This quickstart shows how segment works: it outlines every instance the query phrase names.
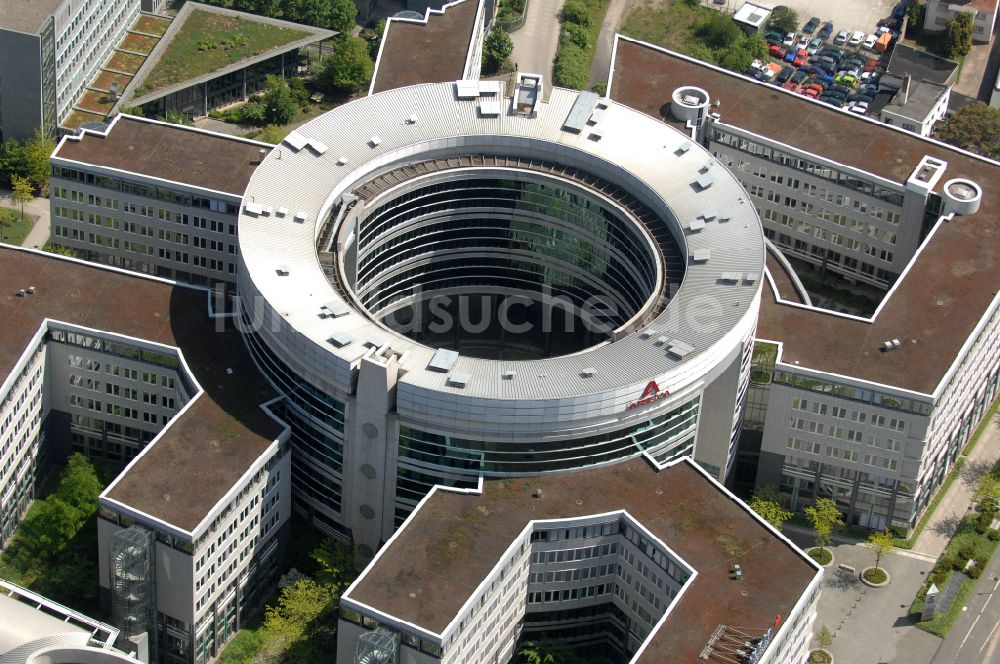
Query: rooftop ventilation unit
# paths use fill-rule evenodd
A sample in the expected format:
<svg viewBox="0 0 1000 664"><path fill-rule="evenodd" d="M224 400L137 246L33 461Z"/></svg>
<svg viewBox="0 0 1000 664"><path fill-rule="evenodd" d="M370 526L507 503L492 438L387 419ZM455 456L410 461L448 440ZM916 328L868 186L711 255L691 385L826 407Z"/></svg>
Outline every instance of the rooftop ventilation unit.
<svg viewBox="0 0 1000 664"><path fill-rule="evenodd" d="M288 208L284 207L279 207L276 211L276 215L280 217L286 217L289 211Z"/></svg>
<svg viewBox="0 0 1000 664"><path fill-rule="evenodd" d="M460 100L468 100L475 99L479 96L480 92L479 82L475 80L460 80L455 82L455 88L456 98Z"/></svg>
<svg viewBox="0 0 1000 664"><path fill-rule="evenodd" d="M648 328L641 333L641 338L648 339L657 334L657 330L650 328Z"/></svg>
<svg viewBox="0 0 1000 664"><path fill-rule="evenodd" d="M592 116L593 110L599 98L596 92L584 91L579 93L566 119L563 124L563 129L567 130L574 133L580 133L586 125L588 119Z"/></svg>
<svg viewBox="0 0 1000 664"><path fill-rule="evenodd" d="M467 373L457 372L449 375L447 379L447 384L453 387L464 388L468 384L472 377Z"/></svg>
<svg viewBox="0 0 1000 664"><path fill-rule="evenodd" d="M592 367L588 367L581 370L580 373L580 377L590 377L595 376L597 372L596 368Z"/></svg>
<svg viewBox="0 0 1000 664"><path fill-rule="evenodd" d="M345 332L339 332L332 335L327 341L332 345L338 348L341 348L349 344L354 340L353 336Z"/></svg>
<svg viewBox="0 0 1000 664"><path fill-rule="evenodd" d="M387 346L388 342L381 338L375 337L373 338L369 338L364 344L367 348L378 349Z"/></svg>
<svg viewBox="0 0 1000 664"><path fill-rule="evenodd" d="M718 216L718 211L714 208L707 208L700 216L706 221L710 221L714 219Z"/></svg>
<svg viewBox="0 0 1000 664"><path fill-rule="evenodd" d="M696 218L689 221L687 225L689 230L693 232L697 232L703 229L706 225L705 221L700 218Z"/></svg>
<svg viewBox="0 0 1000 664"><path fill-rule="evenodd" d="M738 272L725 272L720 275L720 280L727 282L738 283L742 278L742 273Z"/></svg>
<svg viewBox="0 0 1000 664"><path fill-rule="evenodd" d="M416 124L418 121L418 116L415 114L410 114L405 120L405 124L412 125L412 124Z"/></svg>
<svg viewBox="0 0 1000 664"><path fill-rule="evenodd" d="M342 156L336 161L337 165L342 166L347 164L348 160L346 156Z"/></svg>
<svg viewBox="0 0 1000 664"><path fill-rule="evenodd" d="M308 144L308 139L297 131L293 130L283 140L293 151L298 152Z"/></svg>
<svg viewBox="0 0 1000 664"><path fill-rule="evenodd" d="M289 270L287 266L282 265L275 269L278 276L288 276L289 274Z"/></svg>
<svg viewBox="0 0 1000 664"><path fill-rule="evenodd" d="M458 352L452 350L440 348L436 350L428 365L428 369L441 372L446 372L450 370L457 360L459 356Z"/></svg>
<svg viewBox="0 0 1000 664"><path fill-rule="evenodd" d="M322 318L337 318L348 314L350 310L347 306L339 302L331 302L321 306L319 317Z"/></svg>
<svg viewBox="0 0 1000 664"><path fill-rule="evenodd" d="M505 370L501 372L501 378L504 380L512 380L516 376L516 372L512 370Z"/></svg>
<svg viewBox="0 0 1000 664"><path fill-rule="evenodd" d="M377 147L381 144L382 140L378 135L372 135L368 142L373 149Z"/></svg>
<svg viewBox="0 0 1000 664"><path fill-rule="evenodd" d="M705 262L709 260L711 255L710 249L696 249L691 252L690 257L693 262Z"/></svg>
<svg viewBox="0 0 1000 664"><path fill-rule="evenodd" d="M690 354L694 350L693 346L679 340L674 339L669 344L669 353L679 358L683 358Z"/></svg>
<svg viewBox="0 0 1000 664"><path fill-rule="evenodd" d="M714 177L710 174L706 172L700 175L695 181L698 186L700 190L705 190L709 188L714 182Z"/></svg>
<svg viewBox="0 0 1000 664"><path fill-rule="evenodd" d="M685 141L675 150L675 154L679 156L684 154L688 152L693 146L690 141Z"/></svg>
<svg viewBox="0 0 1000 664"><path fill-rule="evenodd" d="M308 139L307 144L317 155L322 155L328 150L328 146L318 140L313 138L314 139Z"/></svg>
<svg viewBox="0 0 1000 664"><path fill-rule="evenodd" d="M501 115L502 105L500 100L481 101L478 108L480 114L485 117L495 117Z"/></svg>
<svg viewBox="0 0 1000 664"><path fill-rule="evenodd" d="M304 223L307 218L307 214L301 211L294 214L294 221L300 223Z"/></svg>

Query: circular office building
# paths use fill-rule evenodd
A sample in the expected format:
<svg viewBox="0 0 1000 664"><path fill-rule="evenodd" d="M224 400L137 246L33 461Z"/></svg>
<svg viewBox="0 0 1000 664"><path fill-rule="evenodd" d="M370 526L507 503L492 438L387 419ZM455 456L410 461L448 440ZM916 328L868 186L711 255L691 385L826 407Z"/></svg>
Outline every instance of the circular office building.
<svg viewBox="0 0 1000 664"><path fill-rule="evenodd" d="M669 125L594 94L556 89L543 99L538 79L522 74L512 88L495 81L429 84L387 91L346 104L298 128L264 158L249 184L240 218L239 316L253 357L284 397L272 406L291 428L296 509L320 527L375 550L435 484L475 488L481 478L563 472L644 456L655 465L689 454L720 479L730 470L747 381L764 265L764 241L757 213L737 180L690 136L689 127Z"/></svg>

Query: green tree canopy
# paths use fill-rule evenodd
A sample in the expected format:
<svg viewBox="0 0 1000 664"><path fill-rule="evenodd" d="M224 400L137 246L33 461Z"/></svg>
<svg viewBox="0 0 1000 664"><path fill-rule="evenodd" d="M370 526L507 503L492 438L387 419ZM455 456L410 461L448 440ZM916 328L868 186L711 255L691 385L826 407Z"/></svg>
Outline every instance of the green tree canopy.
<svg viewBox="0 0 1000 664"><path fill-rule="evenodd" d="M501 26L496 26L485 39L483 46L483 57L482 72L488 75L497 73L509 58L513 51L513 42L508 33Z"/></svg>
<svg viewBox="0 0 1000 664"><path fill-rule="evenodd" d="M328 0L329 4L328 19L327 27L343 34L352 33L355 27L357 12L357 7L354 0Z"/></svg>
<svg viewBox="0 0 1000 664"><path fill-rule="evenodd" d="M879 564L882 557L887 554L892 553L894 544L894 535L890 530L886 529L880 532L876 532L870 535L867 542L867 546L875 553L875 569L879 569Z"/></svg>
<svg viewBox="0 0 1000 664"><path fill-rule="evenodd" d="M97 500L103 488L94 466L86 457L78 453L74 453L68 458L67 465L62 473L56 496L75 508L86 518L95 513L97 509Z"/></svg>
<svg viewBox="0 0 1000 664"><path fill-rule="evenodd" d="M44 190L48 183L50 172L49 158L55 148L55 140L40 128L35 131L33 138L28 140L24 147L24 156L26 164L26 175L38 191Z"/></svg>
<svg viewBox="0 0 1000 664"><path fill-rule="evenodd" d="M590 23L590 16L584 3L579 0L567 0L563 7L562 13L563 21L568 23L572 23L587 27Z"/></svg>
<svg viewBox="0 0 1000 664"><path fill-rule="evenodd" d="M807 518L812 524L816 537L818 546L823 548L830 545L830 535L836 526L843 524L843 516L837 508L835 501L829 498L818 498L813 506L807 507L804 511Z"/></svg>
<svg viewBox="0 0 1000 664"><path fill-rule="evenodd" d="M764 486L756 491L748 504L750 508L780 532L783 524L791 518L792 514L781 505L777 490L774 486Z"/></svg>
<svg viewBox="0 0 1000 664"><path fill-rule="evenodd" d="M783 33L795 32L798 28L799 24L799 18L796 10L784 5L779 5L773 9L767 21L766 26L768 29Z"/></svg>
<svg viewBox="0 0 1000 664"><path fill-rule="evenodd" d="M21 218L24 219L24 207L25 203L30 202L34 197L34 187L30 181L26 178L18 175L11 175L12 194L13 200L21 205Z"/></svg>
<svg viewBox="0 0 1000 664"><path fill-rule="evenodd" d="M328 25L329 20L330 6L329 0L285 0L284 5L284 14L287 19L292 21L309 25L322 27Z"/></svg>
<svg viewBox="0 0 1000 664"><path fill-rule="evenodd" d="M11 139L0 143L0 183L10 184L11 180L11 176L16 175L27 177L28 172L27 161L25 156L23 147L15 140Z"/></svg>
<svg viewBox="0 0 1000 664"><path fill-rule="evenodd" d="M318 78L321 84L338 91L349 92L364 87L370 80L374 70L374 64L369 54L367 44L362 38L351 35L345 35L334 41L332 52L326 59Z"/></svg>
<svg viewBox="0 0 1000 664"><path fill-rule="evenodd" d="M275 124L288 124L293 118L297 109L297 103L287 83L279 77L269 74L266 79L266 90L260 101L265 106L267 122Z"/></svg>
<svg viewBox="0 0 1000 664"><path fill-rule="evenodd" d="M695 28L695 36L710 48L726 48L740 41L743 35L742 31L729 16L715 12L710 12L704 21Z"/></svg>
<svg viewBox="0 0 1000 664"><path fill-rule="evenodd" d="M972 39L974 26L972 17L969 13L961 12L953 19L948 22L946 26L944 39L945 47L948 53L948 57L953 58L964 56L968 54L972 46Z"/></svg>
<svg viewBox="0 0 1000 664"><path fill-rule="evenodd" d="M936 134L939 139L960 148L994 159L1000 157L1000 109L993 108L981 103L974 103L963 106L950 117L936 127Z"/></svg>
<svg viewBox="0 0 1000 664"><path fill-rule="evenodd" d="M978 508L982 511L994 513L1000 510L1000 479L991 472L987 472L979 477L974 491L973 496Z"/></svg>

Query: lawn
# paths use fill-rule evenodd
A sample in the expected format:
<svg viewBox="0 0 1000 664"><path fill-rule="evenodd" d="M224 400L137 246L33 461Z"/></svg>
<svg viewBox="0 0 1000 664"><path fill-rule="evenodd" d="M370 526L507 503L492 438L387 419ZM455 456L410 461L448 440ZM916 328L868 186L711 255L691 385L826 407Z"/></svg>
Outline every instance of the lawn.
<svg viewBox="0 0 1000 664"><path fill-rule="evenodd" d="M107 62L104 68L110 70L131 74L135 74L142 65L145 60L144 56L119 51L115 51L111 58Z"/></svg>
<svg viewBox="0 0 1000 664"><path fill-rule="evenodd" d="M194 10L167 46L153 69L143 82L142 89L144 94L156 89L176 84L211 72L286 44L309 36L309 32L274 26L264 23L231 16L223 16L203 10Z"/></svg>
<svg viewBox="0 0 1000 664"><path fill-rule="evenodd" d="M704 21L706 16L715 10L698 5L692 6L682 0L653 0L644 6L633 9L627 16L621 28L621 33L629 37L656 44L681 53L689 53L696 47L702 46L702 42L695 37L695 26Z"/></svg>
<svg viewBox="0 0 1000 664"><path fill-rule="evenodd" d="M20 210L0 207L0 242L19 246L23 241L32 228L33 222L37 217L26 213L22 219Z"/></svg>
<svg viewBox="0 0 1000 664"><path fill-rule="evenodd" d="M128 33L119 45L120 49L139 53L147 55L151 52L159 40L158 38L132 33Z"/></svg>

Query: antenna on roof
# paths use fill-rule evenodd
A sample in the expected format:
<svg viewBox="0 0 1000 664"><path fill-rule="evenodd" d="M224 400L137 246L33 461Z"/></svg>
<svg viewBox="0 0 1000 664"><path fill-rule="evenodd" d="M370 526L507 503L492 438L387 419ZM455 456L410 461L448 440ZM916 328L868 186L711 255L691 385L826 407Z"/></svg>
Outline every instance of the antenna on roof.
<svg viewBox="0 0 1000 664"><path fill-rule="evenodd" d="M721 106L721 100L717 99L712 103L713 108L720 108Z"/></svg>

